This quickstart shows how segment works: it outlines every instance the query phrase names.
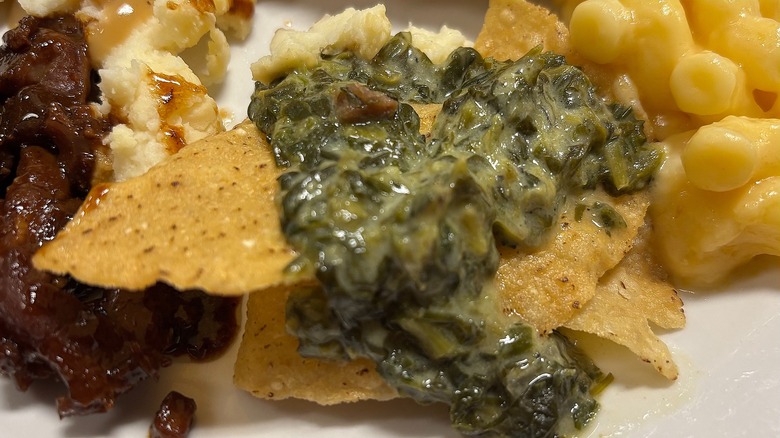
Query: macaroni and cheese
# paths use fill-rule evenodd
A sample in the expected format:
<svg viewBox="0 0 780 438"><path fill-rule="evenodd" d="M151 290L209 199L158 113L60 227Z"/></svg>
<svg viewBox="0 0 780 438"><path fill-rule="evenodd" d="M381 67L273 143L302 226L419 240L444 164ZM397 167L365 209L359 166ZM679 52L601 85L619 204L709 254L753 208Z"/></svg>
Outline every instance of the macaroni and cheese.
<svg viewBox="0 0 780 438"><path fill-rule="evenodd" d="M693 284L711 284L722 279L729 270L759 254L780 255L778 187L780 176L780 145L777 131L780 124L780 26L777 0L575 0L566 2L573 45L578 53L591 61L626 75L637 86L642 106L649 116L650 128L667 149L669 156L655 191L652 212L660 256L677 280Z"/></svg>

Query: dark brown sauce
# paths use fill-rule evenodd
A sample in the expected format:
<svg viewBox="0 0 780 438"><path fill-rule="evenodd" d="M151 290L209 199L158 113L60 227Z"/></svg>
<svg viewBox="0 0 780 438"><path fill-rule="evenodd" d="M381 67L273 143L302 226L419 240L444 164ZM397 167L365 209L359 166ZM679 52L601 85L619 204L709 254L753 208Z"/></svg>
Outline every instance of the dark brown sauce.
<svg viewBox="0 0 780 438"><path fill-rule="evenodd" d="M153 17L153 6L151 0L97 0L97 5L102 9L101 18L90 21L87 26L87 36L90 58L102 63L114 48L124 43L134 29L142 25Z"/></svg>
<svg viewBox="0 0 780 438"><path fill-rule="evenodd" d="M110 191L110 183L101 183L96 185L90 190L81 207L82 214L86 214L94 210L99 206L103 199Z"/></svg>
<svg viewBox="0 0 780 438"><path fill-rule="evenodd" d="M25 17L18 27L5 34L0 52L0 236L0 373L12 378L19 389L26 390L35 380L54 377L65 383L68 392L57 400L60 416L80 415L112 409L116 398L147 378L156 376L160 367L170 364L170 356L186 354L198 360L209 359L225 350L236 335L238 300L210 296L198 291L181 293L161 284L142 292L101 289L81 284L68 277L57 276L32 268L31 256L71 220L91 188L96 156L102 153L102 139L111 125L96 114L89 102L93 86L83 27L72 15L42 19ZM95 208L109 186L96 186L84 208Z"/></svg>
<svg viewBox="0 0 780 438"><path fill-rule="evenodd" d="M249 20L253 18L254 12L254 0L234 0L229 10L229 14L239 17L245 20Z"/></svg>
<svg viewBox="0 0 780 438"><path fill-rule="evenodd" d="M161 405L150 428L149 433L149 438L182 438L187 436L192 425L197 406L195 401L177 392L173 391L166 396Z"/></svg>
<svg viewBox="0 0 780 438"><path fill-rule="evenodd" d="M161 129L164 135L165 146L169 154L174 154L186 145L185 134L182 128L167 122L178 112L183 110L193 97L207 95L206 87L189 82L181 76L150 72L152 88L152 94L157 98L157 108L161 121Z"/></svg>

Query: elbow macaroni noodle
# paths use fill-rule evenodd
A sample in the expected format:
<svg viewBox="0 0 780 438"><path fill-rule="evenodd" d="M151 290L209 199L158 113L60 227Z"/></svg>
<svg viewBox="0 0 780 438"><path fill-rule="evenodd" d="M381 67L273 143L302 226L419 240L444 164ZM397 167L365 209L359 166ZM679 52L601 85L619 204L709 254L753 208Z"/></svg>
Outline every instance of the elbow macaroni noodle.
<svg viewBox="0 0 780 438"><path fill-rule="evenodd" d="M670 136L666 141L670 155L659 174L654 190L655 200L652 211L659 257L679 282L698 285L716 284L731 270L760 254L780 255L780 153L780 120L728 116L721 121L704 126L697 130Z"/></svg>
<svg viewBox="0 0 780 438"><path fill-rule="evenodd" d="M658 177L652 214L660 256L671 273L679 281L691 284L712 284L722 279L731 269L760 254L780 255L780 58L780 0L567 0L564 10L570 11L569 27L574 48L589 61L604 65L628 76L638 89L641 103L650 118L650 129L668 150L668 159Z"/></svg>
<svg viewBox="0 0 780 438"><path fill-rule="evenodd" d="M780 89L780 23L773 18L763 16L760 2L755 0L587 0L574 7L570 20L571 39L576 50L593 62L612 65L627 72L637 86L645 109L651 115L656 134L662 137L719 120L728 115L759 117L780 117L780 107L775 101ZM776 14L776 2L766 2L766 10Z"/></svg>

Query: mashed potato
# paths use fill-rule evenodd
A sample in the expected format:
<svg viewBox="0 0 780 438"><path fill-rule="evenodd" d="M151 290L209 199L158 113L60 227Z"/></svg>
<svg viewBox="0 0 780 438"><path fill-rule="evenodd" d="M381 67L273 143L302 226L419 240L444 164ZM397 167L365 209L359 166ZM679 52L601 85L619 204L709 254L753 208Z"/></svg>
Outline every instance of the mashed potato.
<svg viewBox="0 0 780 438"><path fill-rule="evenodd" d="M87 283L134 289L162 281L183 289L202 289L218 294L241 294L254 290L250 304L248 334L257 329L257 336L245 336L236 370L236 384L257 395L277 398L302 397L324 403L371 398L387 398L387 387L374 385L378 376L360 372L364 365L353 368L302 359L297 353L295 339L286 334L278 308L285 303L286 286L311 279L305 273L289 277L284 269L296 256L280 230L276 211L267 207L274 204L279 173L264 137L250 121L233 130L195 143L140 177L114 185L100 196L100 208L89 208L36 255L36 267L69 274ZM649 273L644 254L620 260L631 248L644 218L649 198L645 193L608 201L604 192L585 198L571 199L562 215L557 236L533 254L505 249L496 283L507 312L521 316L544 333L562 325L605 337L626 346L671 380L678 376L669 349L654 335L649 322L667 328L678 328L685 324L680 301L672 287ZM281 29L274 39L272 54L255 64L255 75L268 82L284 72L318 57L319 52L357 45L372 57L389 36L390 25L382 6L362 11L350 10L314 25L315 34ZM558 21L541 8L522 2L494 2L475 46L489 56L498 50L525 53L527 41L548 40L551 30L564 47L566 35L557 33ZM626 222L626 227L607 233L594 221L574 220L577 203L588 204L598 200L612 203ZM428 57L442 60L465 39L443 28L444 38L427 37L437 43L423 45ZM429 132L440 105L418 105L421 133ZM507 12L528 19L521 23L503 21ZM370 22L371 27L355 32L352 26ZM620 262L615 275L603 275ZM259 231L257 223L269 224ZM520 31L529 38L516 38ZM221 214L199 214L217 211Z"/></svg>
<svg viewBox="0 0 780 438"><path fill-rule="evenodd" d="M345 50L352 50L365 59L372 58L391 37L391 24L386 15L385 5L378 5L372 8L361 10L350 8L339 14L332 16L326 16L306 31L283 29L277 30L270 44L271 55L266 56L251 65L253 79L267 84L276 78L300 66L313 66L317 64L323 51L339 52ZM452 50L459 47L472 45L459 31L444 26L438 33L410 26L408 30L412 34L416 46L420 49L435 63L443 62Z"/></svg>
<svg viewBox="0 0 780 438"><path fill-rule="evenodd" d="M75 10L79 4L79 0L19 0L19 3L27 13L37 16L43 16L54 13L61 12L67 12Z"/></svg>
<svg viewBox="0 0 780 438"><path fill-rule="evenodd" d="M118 121L106 140L110 148L114 180L123 180L143 173L165 157L194 141L224 131L223 117L215 101L208 93L206 86L221 81L226 71L230 55L227 37L222 29L227 29L238 37L245 37L251 27L254 4L251 0L218 0L211 2L194 2L186 0L51 0L42 1L21 0L20 5L31 15L45 15L61 12L75 12L86 24L90 57L101 78L99 86L104 97L100 111ZM188 64L182 57L182 52L201 46L206 55Z"/></svg>

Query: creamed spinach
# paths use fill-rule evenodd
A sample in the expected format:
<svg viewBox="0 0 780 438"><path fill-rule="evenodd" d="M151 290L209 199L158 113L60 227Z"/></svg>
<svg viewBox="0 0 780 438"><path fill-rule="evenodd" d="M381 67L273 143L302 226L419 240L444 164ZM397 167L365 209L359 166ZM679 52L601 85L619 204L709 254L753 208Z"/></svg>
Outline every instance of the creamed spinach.
<svg viewBox="0 0 780 438"><path fill-rule="evenodd" d="M523 437L554 437L584 426L598 407L592 395L605 376L578 350L559 333L543 336L518 319L505 315L491 284L499 262L497 244L531 249L545 242L557 219L564 199L600 185L616 195L645 188L660 160L659 152L646 144L641 125L626 108L603 103L581 70L566 64L563 57L536 49L514 63L483 59L474 49L458 48L443 65L435 65L411 44L411 36L400 32L370 61L347 52L325 56L316 68L302 68L268 86L257 83L248 115L269 138L279 166L286 169L279 182L283 233L302 256L291 269L314 269L321 286L299 290L288 300L288 329L299 338L302 355L330 358L370 357L381 375L402 394L423 402L449 403L453 425L463 434ZM429 136L420 135L420 119L409 102L443 105ZM612 209L606 226L619 226L622 219Z"/></svg>

